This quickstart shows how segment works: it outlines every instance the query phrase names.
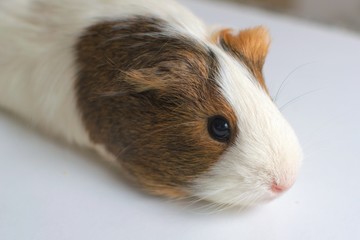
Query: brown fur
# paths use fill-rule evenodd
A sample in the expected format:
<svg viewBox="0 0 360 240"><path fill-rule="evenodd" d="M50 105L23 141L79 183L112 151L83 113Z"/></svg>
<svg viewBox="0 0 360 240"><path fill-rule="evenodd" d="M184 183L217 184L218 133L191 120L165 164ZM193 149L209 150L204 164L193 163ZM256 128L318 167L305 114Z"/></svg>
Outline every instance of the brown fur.
<svg viewBox="0 0 360 240"><path fill-rule="evenodd" d="M230 29L226 29L219 32L214 36L216 40L224 49L228 51L244 63L249 69L255 77L259 83L262 88L268 93L268 90L263 77L262 70L269 47L270 42L270 38L268 32L265 28L261 27L255 27L257 28L248 29L240 31L237 35L234 35Z"/></svg>
<svg viewBox="0 0 360 240"><path fill-rule="evenodd" d="M93 142L105 145L108 151L115 155L125 170L141 184L144 188L153 193L175 197L184 195L191 180L203 173L217 161L219 157L233 141L237 134L235 114L220 93L216 78L219 64L212 52L195 41L183 36L169 36L164 29L166 22L156 19L138 17L121 21L103 22L88 28L75 47L78 57L78 77L77 82L78 108L82 114L83 120ZM212 139L207 132L207 119L214 115L222 115L228 119L232 127L232 139L227 143L221 143Z"/></svg>

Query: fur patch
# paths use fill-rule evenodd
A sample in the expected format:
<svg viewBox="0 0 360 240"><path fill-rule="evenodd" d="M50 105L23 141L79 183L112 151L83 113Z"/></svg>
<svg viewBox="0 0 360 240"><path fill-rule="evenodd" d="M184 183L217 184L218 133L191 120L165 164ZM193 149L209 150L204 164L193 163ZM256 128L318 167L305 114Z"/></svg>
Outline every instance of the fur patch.
<svg viewBox="0 0 360 240"><path fill-rule="evenodd" d="M219 64L213 53L199 42L179 34L164 21L153 18L136 17L131 19L103 22L92 26L86 30L75 47L78 66L77 92L79 109L84 123L92 141L106 146L107 150L115 155L126 171L148 190L156 194L175 196L183 195L190 181L208 170L235 139L237 132L237 119L231 107L220 93L217 81ZM228 119L232 127L232 137L230 143L221 143L212 139L207 132L207 119L215 115L222 115Z"/></svg>
<svg viewBox="0 0 360 240"><path fill-rule="evenodd" d="M270 38L267 30L263 27L255 27L257 28L248 29L240 31L237 35L234 35L230 29L226 29L221 31L216 34L215 38L224 50L228 51L234 56L244 63L255 77L259 83L262 88L268 93L268 90L263 77L262 70L269 47L270 42Z"/></svg>

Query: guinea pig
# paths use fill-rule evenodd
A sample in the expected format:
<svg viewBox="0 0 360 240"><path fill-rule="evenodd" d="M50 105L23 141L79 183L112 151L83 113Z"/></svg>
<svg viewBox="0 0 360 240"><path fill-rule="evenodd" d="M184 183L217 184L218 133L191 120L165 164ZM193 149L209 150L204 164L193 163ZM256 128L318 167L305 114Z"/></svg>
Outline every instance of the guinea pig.
<svg viewBox="0 0 360 240"><path fill-rule="evenodd" d="M123 173L149 193L175 198L180 197L195 197L220 204L235 205L247 205L259 203L277 197L293 185L302 160L302 151L294 131L278 110L270 97L262 74L262 70L269 46L270 38L266 28L258 27L237 31L226 29L215 29L205 25L187 10L171 0L2 0L0 6L0 106L50 134L82 147L94 149L105 158L120 165Z"/></svg>

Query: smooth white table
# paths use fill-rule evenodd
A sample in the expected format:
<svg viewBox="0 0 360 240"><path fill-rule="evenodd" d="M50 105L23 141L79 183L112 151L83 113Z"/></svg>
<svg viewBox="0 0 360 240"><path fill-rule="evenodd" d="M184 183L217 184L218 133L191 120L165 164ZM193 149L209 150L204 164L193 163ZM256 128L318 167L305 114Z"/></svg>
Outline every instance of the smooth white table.
<svg viewBox="0 0 360 240"><path fill-rule="evenodd" d="M94 154L73 148L39 133L4 113L0 113L0 240L8 240L107 239L157 239L208 239L292 239L360 239L360 43L360 37L343 31L274 15L256 10L229 5L197 1L181 1L209 23L242 28L262 24L268 26L273 37L272 47L265 68L265 74L271 93L275 95L283 80L288 76L288 80L278 97L277 104L281 106L302 94L317 90L294 101L286 106L283 112L295 128L303 145L306 156L300 177L294 187L282 197L270 203L244 212L228 211L212 214L198 206L187 207L185 203L152 197L138 192L122 180L114 169L103 162Z"/></svg>

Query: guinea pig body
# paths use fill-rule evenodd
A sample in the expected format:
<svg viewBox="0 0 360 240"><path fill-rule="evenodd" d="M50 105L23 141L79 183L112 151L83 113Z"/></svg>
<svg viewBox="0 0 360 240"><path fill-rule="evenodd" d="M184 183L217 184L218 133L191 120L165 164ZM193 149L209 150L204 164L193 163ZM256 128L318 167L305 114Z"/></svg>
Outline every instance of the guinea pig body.
<svg viewBox="0 0 360 240"><path fill-rule="evenodd" d="M295 134L269 97L261 72L269 42L269 37L263 28L248 29L234 35L230 30L210 31L200 20L173 1L69 0L8 0L0 3L0 106L16 114L42 129L78 145L95 149L106 158L119 163L126 174L149 192L172 197L193 196L223 204L246 205L259 202L277 196L293 184L301 161L301 151Z"/></svg>

